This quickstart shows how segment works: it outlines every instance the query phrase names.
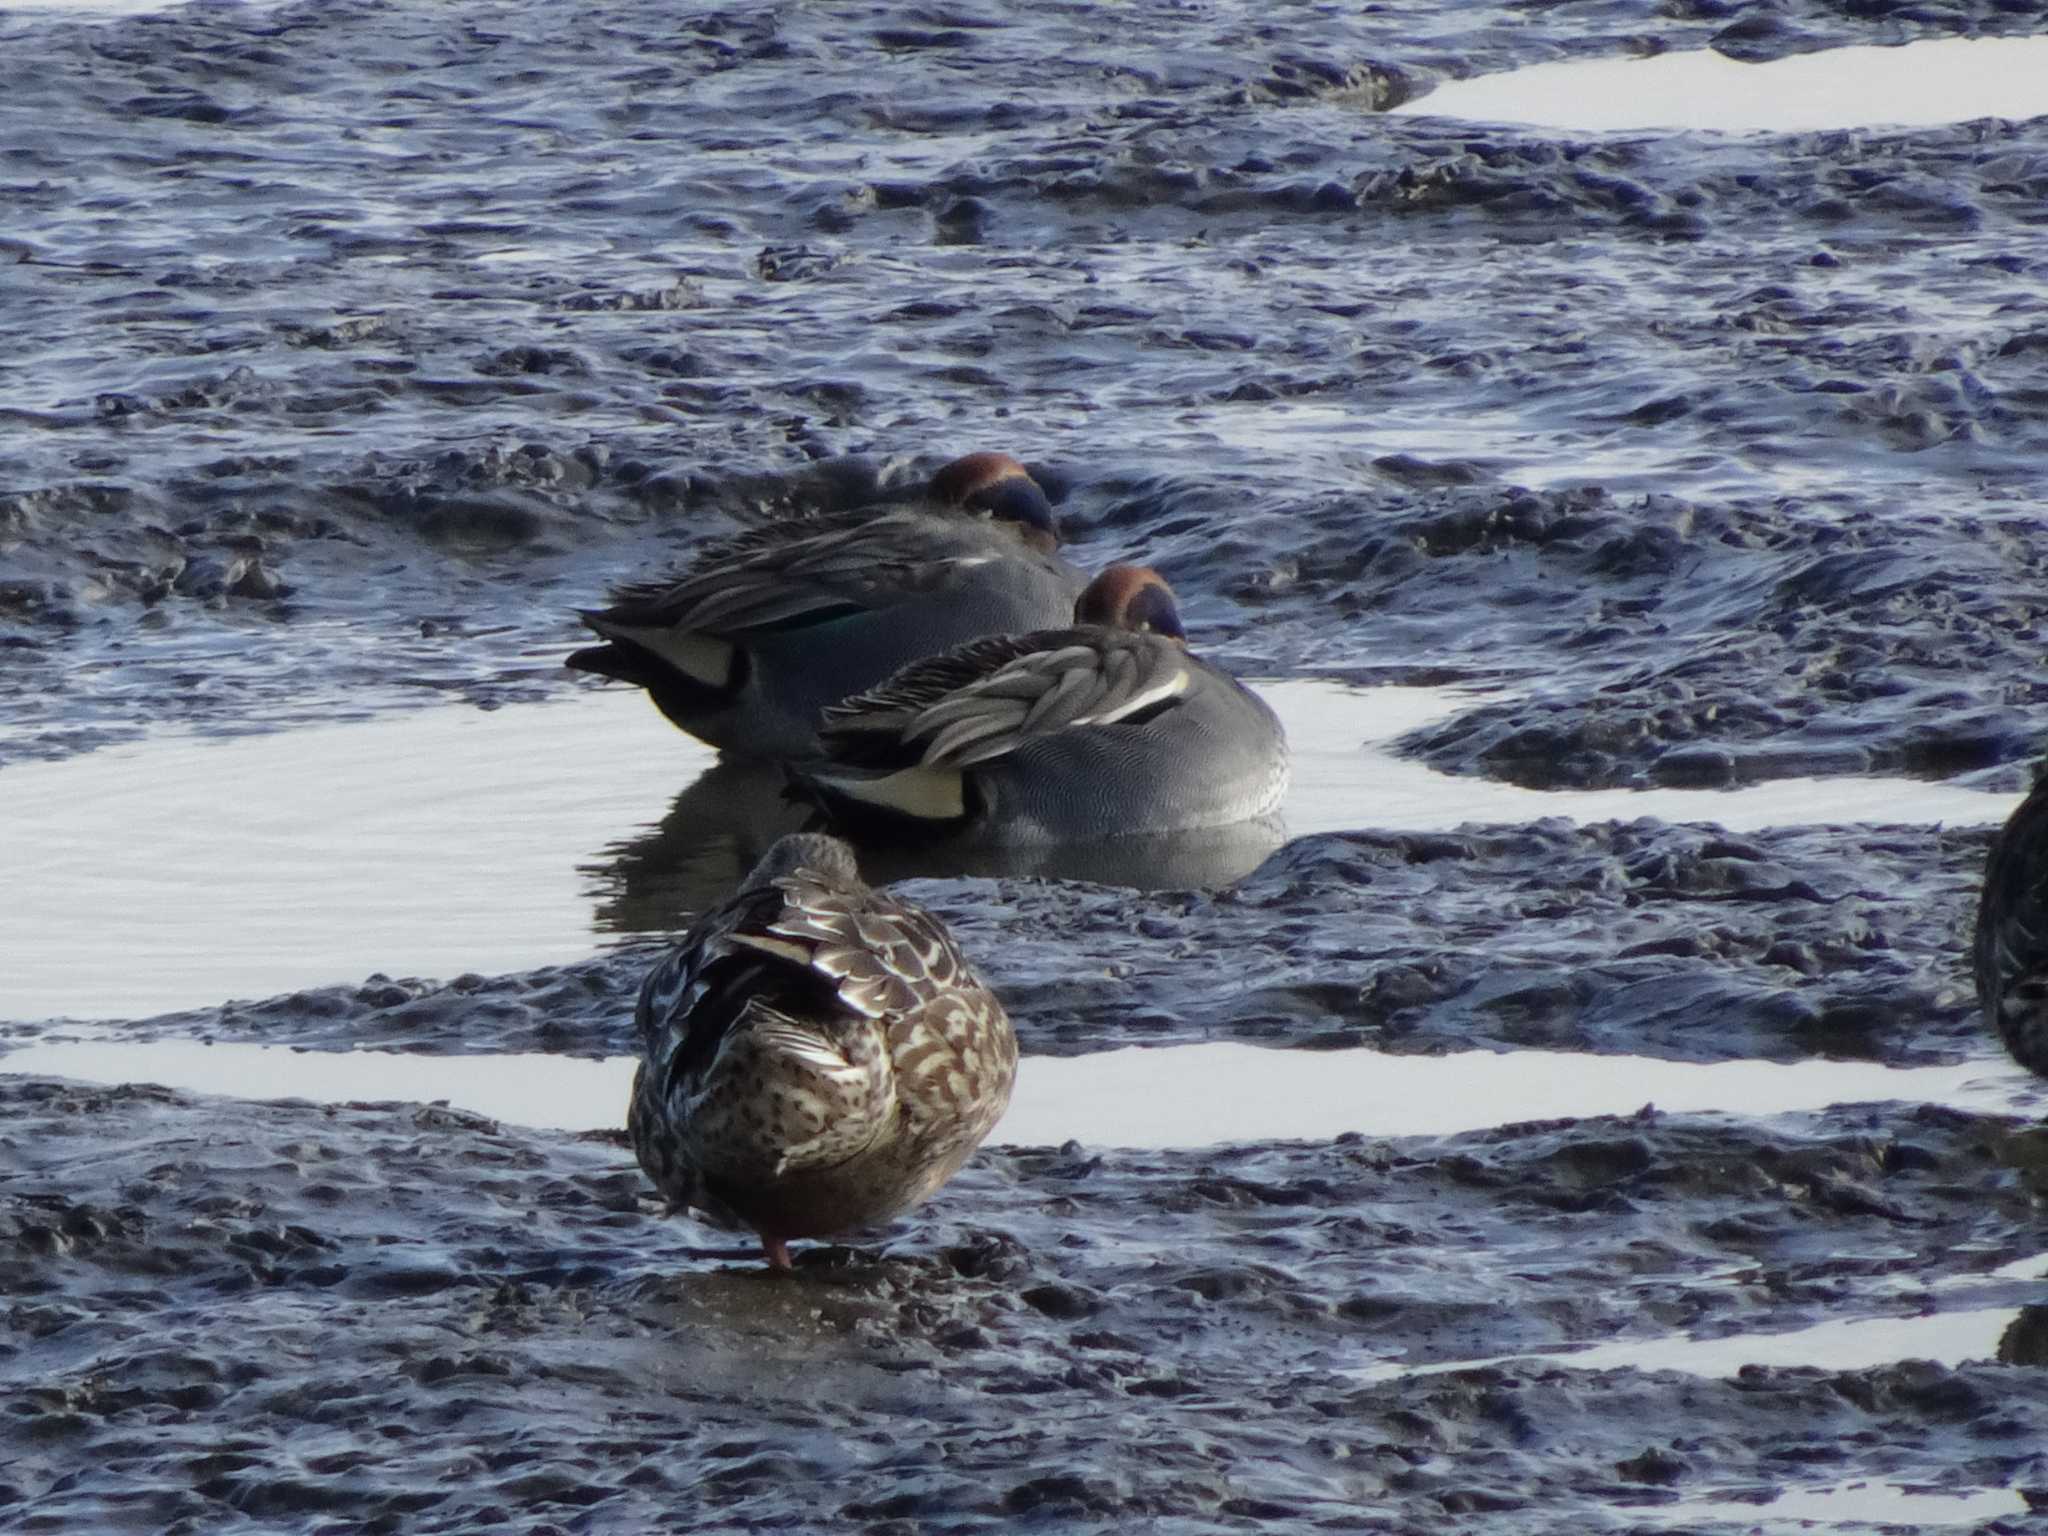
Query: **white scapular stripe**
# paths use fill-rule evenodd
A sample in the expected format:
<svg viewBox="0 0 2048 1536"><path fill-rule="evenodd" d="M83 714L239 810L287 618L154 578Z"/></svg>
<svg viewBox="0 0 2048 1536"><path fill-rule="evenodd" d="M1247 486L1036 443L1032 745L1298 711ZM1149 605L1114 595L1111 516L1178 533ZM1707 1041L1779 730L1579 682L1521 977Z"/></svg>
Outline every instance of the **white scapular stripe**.
<svg viewBox="0 0 2048 1536"><path fill-rule="evenodd" d="M1151 706L1185 694L1191 686L1191 676L1186 670L1176 670L1165 681L1140 691L1122 704L1099 715L1085 715L1076 720L1075 724L1103 724L1112 723Z"/></svg>
<svg viewBox="0 0 2048 1536"><path fill-rule="evenodd" d="M850 776L841 777L822 772L815 775L817 781L861 802L926 820L954 820L965 812L962 776L956 771L916 766L878 777Z"/></svg>
<svg viewBox="0 0 2048 1536"><path fill-rule="evenodd" d="M731 643L714 637L663 627L643 627L604 623L594 625L605 637L628 641L658 656L692 679L713 688L724 688L730 684L735 648Z"/></svg>

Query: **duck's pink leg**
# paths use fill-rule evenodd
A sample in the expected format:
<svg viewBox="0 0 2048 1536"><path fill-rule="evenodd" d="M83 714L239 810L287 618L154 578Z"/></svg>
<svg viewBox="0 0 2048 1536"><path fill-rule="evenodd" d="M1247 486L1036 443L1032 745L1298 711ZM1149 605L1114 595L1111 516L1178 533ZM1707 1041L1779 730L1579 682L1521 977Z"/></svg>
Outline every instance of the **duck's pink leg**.
<svg viewBox="0 0 2048 1536"><path fill-rule="evenodd" d="M764 1232L761 1236L762 1250L771 1268L789 1273L793 1266L786 1239Z"/></svg>

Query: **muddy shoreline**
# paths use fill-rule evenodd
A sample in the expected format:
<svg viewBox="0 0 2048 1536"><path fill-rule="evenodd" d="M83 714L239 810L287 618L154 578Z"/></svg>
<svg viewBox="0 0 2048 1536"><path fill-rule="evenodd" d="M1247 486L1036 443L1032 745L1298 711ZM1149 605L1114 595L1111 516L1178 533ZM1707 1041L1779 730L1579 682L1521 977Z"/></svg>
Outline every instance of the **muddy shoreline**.
<svg viewBox="0 0 2048 1536"><path fill-rule="evenodd" d="M2031 509L2048 389L2048 321L2032 239L2048 169L2042 121L1772 136L1562 135L1373 112L1432 79L1574 54L1716 45L1740 57L2016 28L2001 6L1917 6L1853 25L1822 4L1725 17L1623 5L1572 31L1506 25L1484 4L1340 20L1320 13L1185 29L1152 73L1127 66L1144 8L1104 18L837 33L820 18L707 16L681 56L636 77L623 64L652 11L602 8L620 59L564 58L547 32L496 31L487 57L429 18L368 5L178 12L102 28L28 22L47 57L0 68L10 99L47 117L26 161L44 231L5 272L26 366L0 473L0 690L10 759L78 752L165 721L236 730L458 698L493 708L557 688L570 611L615 578L766 509L857 501L962 447L1009 446L1050 468L1085 564L1142 552L1188 592L1202 637L1261 671L1454 666L1546 680L1539 697L1464 718L1410 744L1436 766L1542 786L1746 781L1812 771L2013 774L2038 737L2015 720L2044 699L2034 644L2047 552ZM331 207L293 197L277 177L310 154L294 109L385 125L394 154L314 156ZM674 112L561 108L554 152L504 162L537 84L672 99ZM455 180L457 211L402 134L497 166L495 182ZM977 70L1007 84L1027 57L1054 97L1033 108L973 90ZM630 194L621 167L677 156L660 204ZM67 148L112 137L137 168L85 175ZM771 120L743 114L795 68L808 92ZM473 108L390 85L427 64ZM888 83L935 92L907 117ZM119 221L75 211L99 196L125 208ZM228 221L260 232L237 247L210 233Z"/></svg>
<svg viewBox="0 0 2048 1536"><path fill-rule="evenodd" d="M631 1157L615 1140L544 1137L431 1107L226 1105L147 1088L104 1090L7 1084L10 1140L52 1194L10 1214L11 1363L43 1367L13 1405L11 1495L28 1531L117 1518L175 1532L226 1519L291 1528L623 1528L651 1520L697 1529L855 1519L866 1529L999 1529L1020 1518L1228 1530L1279 1519L1418 1532L1480 1513L1538 1530L1633 1519L1703 1488L1721 1505L1698 1528L1767 1519L1772 1490L1856 1475L1927 1487L2012 1487L2036 1502L2048 1395L2034 1282L1992 1273L2037 1254L2042 1138L2004 1121L1881 1105L1753 1127L1666 1117L1513 1127L1470 1137L1263 1147L1200 1155L998 1148L886 1245L808 1251L791 1279L693 1249L693 1233L659 1222ZM1655 1340L1673 1331L1770 1333L1950 1310L1992 1313L1994 1361L1748 1369L1722 1378L1655 1367ZM1583 1370L1549 1357L1372 1378L1375 1366L1435 1367L1643 1338L1644 1368Z"/></svg>
<svg viewBox="0 0 2048 1536"><path fill-rule="evenodd" d="M550 8L342 3L193 7L106 24L0 16L0 115L16 127L0 293L15 344L0 447L0 774L158 732L241 733L432 707L516 709L564 690L577 604L737 523L894 495L954 452L1006 447L1034 462L1085 565L1144 555L1173 579L1198 645L1258 676L1492 680L1515 689L1400 742L1457 786L1710 786L1874 772L2013 791L2039 748L2048 546L2035 506L2048 429L2048 119L1779 135L1567 134L1381 114L1439 79L1548 60L1712 45L1737 58L2029 28L2007 5L1624 4L1541 14L1478 2L1372 9L846 7L693 13L638 0ZM1508 1123L1470 1134L1267 1142L1205 1150L993 1146L917 1217L771 1277L714 1231L660 1212L618 1137L529 1131L437 1105L273 1102L1 1076L0 1522L22 1531L866 1530L1491 1531L2029 1528L2048 1504L2041 1121L1916 1102ZM1390 833L1361 794L1354 831L1298 838L1220 892L949 875L909 881L992 977L1033 1056L1215 1039L1273 1047L2003 1066L1974 1011L1964 954L1987 829L1532 822ZM359 981L106 1025L111 1036L466 1054L616 1055L640 974L685 906L669 827L617 827L595 874L603 952L504 974ZM65 1031L15 1019L0 1046Z"/></svg>

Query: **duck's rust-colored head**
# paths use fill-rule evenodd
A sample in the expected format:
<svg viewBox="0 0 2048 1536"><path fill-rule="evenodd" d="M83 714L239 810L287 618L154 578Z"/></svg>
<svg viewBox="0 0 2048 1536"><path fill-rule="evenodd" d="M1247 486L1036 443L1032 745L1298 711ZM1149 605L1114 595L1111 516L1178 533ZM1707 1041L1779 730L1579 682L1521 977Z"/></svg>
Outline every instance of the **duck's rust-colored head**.
<svg viewBox="0 0 2048 1536"><path fill-rule="evenodd" d="M1186 636L1170 586L1158 572L1147 566L1120 564L1104 568L1076 600L1075 622L1161 635L1185 644Z"/></svg>
<svg viewBox="0 0 2048 1536"><path fill-rule="evenodd" d="M1006 452L977 452L955 459L934 473L928 488L932 499L941 505L989 515L993 520L1016 524L1027 542L1049 553L1060 544L1057 524L1049 499L1021 462Z"/></svg>

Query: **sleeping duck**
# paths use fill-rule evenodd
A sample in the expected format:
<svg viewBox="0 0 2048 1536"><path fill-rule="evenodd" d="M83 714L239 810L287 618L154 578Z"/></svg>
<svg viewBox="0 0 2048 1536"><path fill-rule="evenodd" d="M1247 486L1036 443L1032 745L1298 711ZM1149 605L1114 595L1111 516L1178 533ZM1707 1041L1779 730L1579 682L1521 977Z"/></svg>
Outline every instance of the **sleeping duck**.
<svg viewBox="0 0 2048 1536"><path fill-rule="evenodd" d="M734 757L795 758L816 752L815 727L822 706L875 685L909 662L985 635L1035 629L1064 622L1086 578L1058 554L1055 519L1045 494L1016 459L1001 453L977 453L955 460L936 472L920 502L878 509L868 507L746 531L705 547L682 575L615 588L610 607L581 614L604 643L574 652L567 665L641 686L673 724Z"/></svg>
<svg viewBox="0 0 2048 1536"><path fill-rule="evenodd" d="M904 668L879 687L825 708L818 733L825 757L792 770L796 786L836 825L877 835L955 835L1012 843L1072 842L1227 825L1263 816L1276 808L1289 783L1289 756L1281 726L1268 705L1233 677L1189 652L1172 591L1156 571L1118 564L1105 569L1079 596L1068 628L978 640Z"/></svg>

